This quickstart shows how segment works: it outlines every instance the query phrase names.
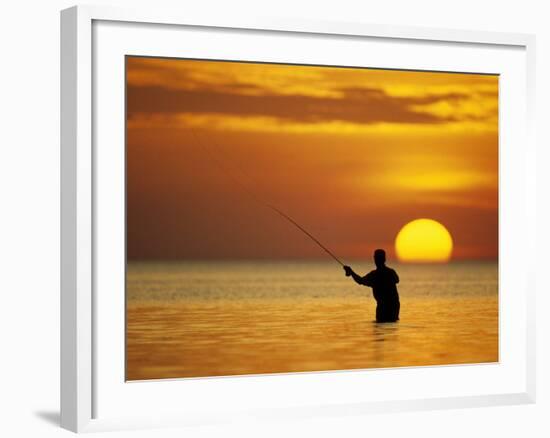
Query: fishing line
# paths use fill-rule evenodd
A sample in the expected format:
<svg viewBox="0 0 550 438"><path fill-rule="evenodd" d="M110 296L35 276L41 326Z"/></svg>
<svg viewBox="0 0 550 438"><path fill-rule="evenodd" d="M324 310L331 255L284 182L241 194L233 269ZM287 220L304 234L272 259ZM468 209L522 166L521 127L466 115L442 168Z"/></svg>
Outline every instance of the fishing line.
<svg viewBox="0 0 550 438"><path fill-rule="evenodd" d="M196 143L204 149L210 157L225 174L231 179L250 197L257 203L275 212L293 225L306 235L312 240L338 263L342 266L344 266L343 262L315 237L286 213L261 197L246 184L244 183L231 172L226 167L206 146L206 143L202 142L196 131L189 124L189 129L196 141ZM252 179L239 167L236 167L246 179Z"/></svg>

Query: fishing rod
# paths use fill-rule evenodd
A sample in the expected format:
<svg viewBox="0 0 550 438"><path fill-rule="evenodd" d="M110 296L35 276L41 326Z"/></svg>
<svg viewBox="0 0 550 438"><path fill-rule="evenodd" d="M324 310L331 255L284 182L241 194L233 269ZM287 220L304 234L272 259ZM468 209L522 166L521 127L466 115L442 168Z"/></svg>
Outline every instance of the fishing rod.
<svg viewBox="0 0 550 438"><path fill-rule="evenodd" d="M219 168L227 175L246 193L257 203L275 212L293 225L306 235L328 254L333 259L342 266L345 264L332 252L315 237L291 217L280 209L258 196L256 192L252 191L249 186L245 184L225 167L213 153L206 147L206 143L202 142L196 131L189 125L190 131L198 144L208 153L212 161L216 162ZM239 167L237 167L240 172L247 179L251 178Z"/></svg>

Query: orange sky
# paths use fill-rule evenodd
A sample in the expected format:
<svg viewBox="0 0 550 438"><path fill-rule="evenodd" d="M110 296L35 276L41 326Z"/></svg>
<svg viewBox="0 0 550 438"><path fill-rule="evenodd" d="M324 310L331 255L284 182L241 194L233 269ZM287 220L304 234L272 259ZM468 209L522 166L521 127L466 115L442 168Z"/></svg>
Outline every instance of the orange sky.
<svg viewBox="0 0 550 438"><path fill-rule="evenodd" d="M498 252L498 76L453 74L127 57L127 246L129 259L294 258L326 258L322 250L271 211L256 204L232 179L240 180L293 217L342 258L370 257L374 248L384 247L392 258L395 235L410 220L423 217L438 220L450 230L455 244L453 259L496 259Z"/></svg>

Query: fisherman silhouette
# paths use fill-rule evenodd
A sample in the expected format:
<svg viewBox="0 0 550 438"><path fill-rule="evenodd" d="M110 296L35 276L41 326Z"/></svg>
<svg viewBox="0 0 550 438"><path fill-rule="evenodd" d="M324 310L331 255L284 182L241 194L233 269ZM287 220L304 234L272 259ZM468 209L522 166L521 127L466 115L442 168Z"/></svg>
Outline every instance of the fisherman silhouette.
<svg viewBox="0 0 550 438"><path fill-rule="evenodd" d="M399 278L396 272L392 269L386 266L386 252L382 249L376 249L374 252L374 261L377 268L363 277L355 273L351 267L347 266L343 266L346 276L351 276L355 282L361 285L367 286L373 288L373 295L377 303L376 314L376 322L394 322L399 320L400 302L396 284L399 283Z"/></svg>

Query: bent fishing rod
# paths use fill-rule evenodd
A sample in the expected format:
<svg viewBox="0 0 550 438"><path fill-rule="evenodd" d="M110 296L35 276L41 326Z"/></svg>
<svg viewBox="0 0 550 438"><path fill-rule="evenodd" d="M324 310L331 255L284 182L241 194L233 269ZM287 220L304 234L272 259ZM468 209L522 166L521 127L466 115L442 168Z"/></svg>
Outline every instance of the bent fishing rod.
<svg viewBox="0 0 550 438"><path fill-rule="evenodd" d="M206 143L203 143L195 130L189 124L189 129L196 141L196 143L204 149L210 157L212 161L216 162L217 166L227 175L250 197L257 203L273 211L285 219L307 236L329 255L333 259L342 266L345 266L343 262L332 252L315 237L291 217L279 208L266 201L238 178L223 165L216 156L206 147ZM248 179L250 178L242 169L238 168L240 172Z"/></svg>

